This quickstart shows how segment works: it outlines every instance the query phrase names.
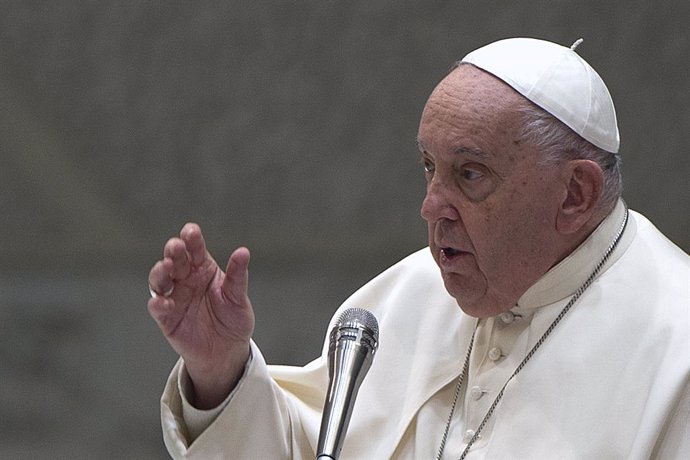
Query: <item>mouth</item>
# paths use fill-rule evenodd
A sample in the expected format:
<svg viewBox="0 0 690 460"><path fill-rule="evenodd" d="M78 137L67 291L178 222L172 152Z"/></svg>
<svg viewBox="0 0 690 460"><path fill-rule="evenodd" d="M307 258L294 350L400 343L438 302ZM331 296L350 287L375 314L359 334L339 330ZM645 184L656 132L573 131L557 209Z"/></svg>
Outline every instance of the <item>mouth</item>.
<svg viewBox="0 0 690 460"><path fill-rule="evenodd" d="M463 255L469 254L468 252L460 250L460 249L449 247L444 247L440 249L441 255L442 258L446 260L451 260Z"/></svg>
<svg viewBox="0 0 690 460"><path fill-rule="evenodd" d="M456 273L466 272L472 265L472 254L473 253L456 248L450 247L441 247L439 250L437 263L444 273Z"/></svg>
<svg viewBox="0 0 690 460"><path fill-rule="evenodd" d="M451 258L455 256L460 254L462 251L459 250L454 248L448 247L444 248L441 248L442 255L447 258Z"/></svg>

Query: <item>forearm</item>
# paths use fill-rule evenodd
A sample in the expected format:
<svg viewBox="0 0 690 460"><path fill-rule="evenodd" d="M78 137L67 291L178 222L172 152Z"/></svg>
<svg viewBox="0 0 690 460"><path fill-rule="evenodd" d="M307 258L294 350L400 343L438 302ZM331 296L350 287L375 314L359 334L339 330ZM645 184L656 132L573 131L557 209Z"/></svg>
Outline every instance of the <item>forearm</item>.
<svg viewBox="0 0 690 460"><path fill-rule="evenodd" d="M303 437L303 430L300 425L300 415L295 413L294 405L289 402L288 398L270 377L267 367L257 347L252 344L252 358L234 390L223 403L223 407L212 410L205 427L199 425L197 420L187 424L190 413L197 414L184 409L184 398L178 385L179 374L182 369L181 362L176 366L168 382L162 401L162 423L166 445L173 458L214 458L231 456L235 458L301 458L294 449L311 452L312 448L306 439L296 439L294 433Z"/></svg>
<svg viewBox="0 0 690 460"><path fill-rule="evenodd" d="M211 368L193 367L189 362L185 361L185 369L189 377L190 385L185 395L192 406L197 409L204 410L213 409L223 402L235 388L246 371L247 364L251 357L250 344L248 342L239 349L235 350L224 366L215 366Z"/></svg>

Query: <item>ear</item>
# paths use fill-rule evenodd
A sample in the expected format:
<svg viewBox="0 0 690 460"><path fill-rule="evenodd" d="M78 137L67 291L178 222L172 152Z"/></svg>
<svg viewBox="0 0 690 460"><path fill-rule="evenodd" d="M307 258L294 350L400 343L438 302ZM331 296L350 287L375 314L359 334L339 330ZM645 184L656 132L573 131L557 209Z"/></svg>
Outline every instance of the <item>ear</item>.
<svg viewBox="0 0 690 460"><path fill-rule="evenodd" d="M563 234L572 234L577 232L591 220L595 213L603 191L604 177L601 167L595 161L579 159L568 162L565 168L566 195L559 209L556 222L557 230Z"/></svg>

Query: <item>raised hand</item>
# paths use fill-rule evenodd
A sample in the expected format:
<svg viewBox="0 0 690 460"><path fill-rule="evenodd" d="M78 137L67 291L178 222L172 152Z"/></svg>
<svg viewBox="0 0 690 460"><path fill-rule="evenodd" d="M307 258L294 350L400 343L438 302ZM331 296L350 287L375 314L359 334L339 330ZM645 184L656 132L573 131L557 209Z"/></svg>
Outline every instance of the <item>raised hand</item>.
<svg viewBox="0 0 690 460"><path fill-rule="evenodd" d="M164 257L153 266L149 274L149 286L153 295L148 304L149 312L174 350L183 358L195 390L193 405L202 409L214 407L226 397L240 378L249 355L249 341L254 329L254 314L247 294L248 278L249 251L245 248L238 248L230 255L225 274L207 250L200 226L188 222L181 231L179 238L171 238L164 246Z"/></svg>

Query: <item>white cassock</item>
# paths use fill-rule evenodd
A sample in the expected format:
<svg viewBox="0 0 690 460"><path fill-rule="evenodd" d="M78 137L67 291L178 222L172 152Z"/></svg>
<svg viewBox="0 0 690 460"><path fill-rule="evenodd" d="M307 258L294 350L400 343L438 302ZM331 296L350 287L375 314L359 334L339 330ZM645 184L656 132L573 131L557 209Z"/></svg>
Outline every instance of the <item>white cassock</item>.
<svg viewBox="0 0 690 460"><path fill-rule="evenodd" d="M621 240L598 276L508 386L466 458L593 459L690 459L690 257L665 238L646 218L632 211ZM509 313L481 320L465 315L445 290L439 271L427 249L412 254L365 285L341 306L334 318L345 308L364 307L378 317L380 332L379 347L370 370L359 391L341 459L430 459L436 457L472 333L476 329L468 374L451 421L443 458L459 458L501 388L601 259L622 223L625 210L622 203L579 248L532 286ZM223 404L211 411L196 411L182 395L189 391L189 382L182 361L173 369L162 398L162 425L167 449L175 458L314 459L327 382L326 342L319 358L304 367L267 366L257 346L252 342L252 357L238 386Z"/></svg>

